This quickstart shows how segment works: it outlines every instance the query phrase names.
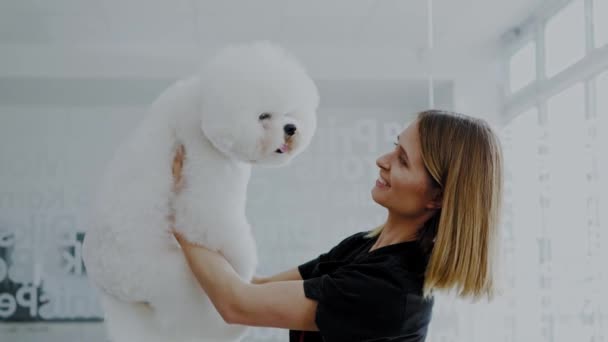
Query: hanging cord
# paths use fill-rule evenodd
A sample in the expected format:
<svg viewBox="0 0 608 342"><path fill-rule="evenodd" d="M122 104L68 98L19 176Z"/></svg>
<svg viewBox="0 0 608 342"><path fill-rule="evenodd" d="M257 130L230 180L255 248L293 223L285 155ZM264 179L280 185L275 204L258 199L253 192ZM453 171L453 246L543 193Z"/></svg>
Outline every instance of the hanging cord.
<svg viewBox="0 0 608 342"><path fill-rule="evenodd" d="M428 53L427 57L428 61L428 85L429 105L429 109L434 109L435 105L434 92L433 64L434 33L433 30L433 0L427 0L427 34L428 32L427 41L427 45Z"/></svg>

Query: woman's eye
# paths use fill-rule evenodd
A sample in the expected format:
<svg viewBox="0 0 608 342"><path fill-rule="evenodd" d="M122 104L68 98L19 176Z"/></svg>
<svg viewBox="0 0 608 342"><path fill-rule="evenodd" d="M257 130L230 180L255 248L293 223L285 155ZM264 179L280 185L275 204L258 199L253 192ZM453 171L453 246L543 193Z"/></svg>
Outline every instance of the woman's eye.
<svg viewBox="0 0 608 342"><path fill-rule="evenodd" d="M399 156L399 161L404 165L406 165L406 163L404 159ZM397 147L400 145L396 142L394 142L394 146Z"/></svg>
<svg viewBox="0 0 608 342"><path fill-rule="evenodd" d="M268 119L272 116L271 115L270 113L263 113L259 116L259 120L263 120Z"/></svg>

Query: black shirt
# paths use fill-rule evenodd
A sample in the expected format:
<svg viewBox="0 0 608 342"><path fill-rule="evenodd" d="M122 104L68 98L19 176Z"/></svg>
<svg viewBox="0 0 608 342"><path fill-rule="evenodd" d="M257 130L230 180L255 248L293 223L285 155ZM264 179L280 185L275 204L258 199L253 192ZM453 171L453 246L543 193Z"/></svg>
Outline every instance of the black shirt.
<svg viewBox="0 0 608 342"><path fill-rule="evenodd" d="M368 238L364 236L369 232L359 232L345 239L328 252L297 267L303 279L305 296L318 302L315 319L319 332L289 331L290 342L310 342L317 341L330 342L385 341L420 342L425 340L432 313L434 299L424 300L422 296L422 289L428 257L424 254L417 241L404 242L382 247L369 252L378 237Z"/></svg>

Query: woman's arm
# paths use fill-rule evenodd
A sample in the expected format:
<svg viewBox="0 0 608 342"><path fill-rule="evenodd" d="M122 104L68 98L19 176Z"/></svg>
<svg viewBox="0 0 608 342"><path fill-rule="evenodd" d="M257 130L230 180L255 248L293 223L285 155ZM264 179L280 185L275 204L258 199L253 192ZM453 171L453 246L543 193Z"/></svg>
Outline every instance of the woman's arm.
<svg viewBox="0 0 608 342"><path fill-rule="evenodd" d="M252 282L254 284L263 284L273 282L281 281L298 280L302 280L301 275L297 267L292 269L279 273L269 277L253 277Z"/></svg>
<svg viewBox="0 0 608 342"><path fill-rule="evenodd" d="M243 281L228 262L218 253L190 243L178 234L174 234L181 246L192 271L201 286L205 291L220 314L227 323L255 326L273 327L297 330L317 331L315 317L317 302L305 297L302 280L277 281L261 284L251 284ZM282 279L294 276L293 269L271 278L278 277Z"/></svg>

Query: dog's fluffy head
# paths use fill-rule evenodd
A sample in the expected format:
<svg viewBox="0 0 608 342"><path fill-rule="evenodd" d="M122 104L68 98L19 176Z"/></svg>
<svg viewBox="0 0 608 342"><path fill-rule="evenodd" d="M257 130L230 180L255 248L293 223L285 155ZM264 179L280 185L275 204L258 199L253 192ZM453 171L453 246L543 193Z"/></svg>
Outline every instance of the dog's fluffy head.
<svg viewBox="0 0 608 342"><path fill-rule="evenodd" d="M202 131L219 150L233 158L254 164L277 166L285 164L309 145L316 128L316 113L320 98L316 86L304 69L291 55L281 48L268 42L257 42L248 44L227 47L215 55L201 70L201 95Z"/></svg>

